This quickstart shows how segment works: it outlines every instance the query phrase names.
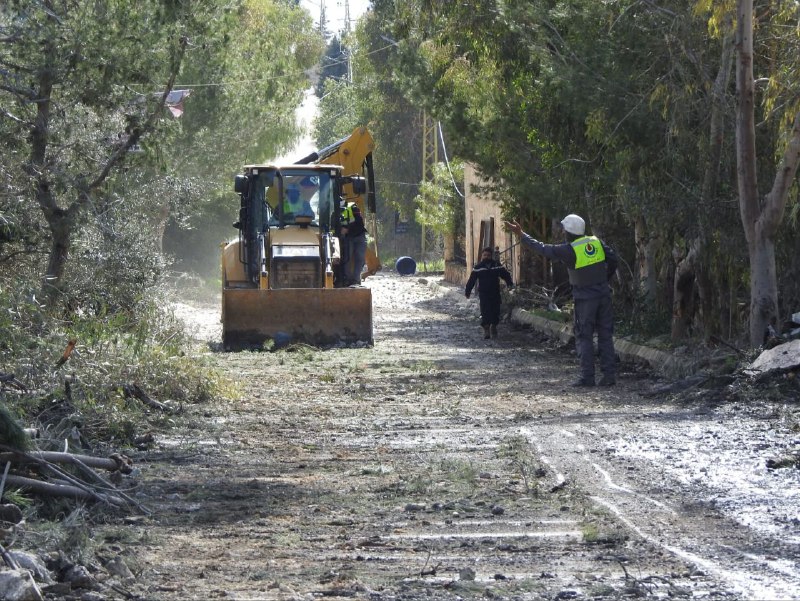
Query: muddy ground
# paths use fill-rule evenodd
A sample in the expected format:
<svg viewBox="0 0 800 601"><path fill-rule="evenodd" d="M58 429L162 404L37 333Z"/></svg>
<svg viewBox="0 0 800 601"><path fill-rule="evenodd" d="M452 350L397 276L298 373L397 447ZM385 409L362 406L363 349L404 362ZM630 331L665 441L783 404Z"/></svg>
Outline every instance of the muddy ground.
<svg viewBox="0 0 800 601"><path fill-rule="evenodd" d="M728 390L712 394L652 395L657 379L639 366L623 364L617 387L576 390L567 385L578 373L575 355L531 330L502 324L499 340L484 341L477 325L476 300L466 301L423 278L381 274L367 281L374 294L375 347L320 350L302 347L276 352L219 352L218 306L180 308L194 325L205 359L238 383L239 401L188 408L190 426L133 457L140 471L139 500L154 512L150 517L131 519L126 552L138 579L124 587L132 597L157 600L358 598L363 599L576 599L665 598L800 599L800 469L767 469L766 460L800 450L800 406L778 396L744 404Z"/></svg>

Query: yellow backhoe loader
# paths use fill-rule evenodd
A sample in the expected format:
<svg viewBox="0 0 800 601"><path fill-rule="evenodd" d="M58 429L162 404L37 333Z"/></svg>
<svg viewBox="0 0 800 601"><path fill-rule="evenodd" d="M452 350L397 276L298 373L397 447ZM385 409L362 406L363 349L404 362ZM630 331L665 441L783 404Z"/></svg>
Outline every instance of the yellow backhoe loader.
<svg viewBox="0 0 800 601"><path fill-rule="evenodd" d="M369 287L343 285L340 246L338 236L342 202L356 202L361 210L372 239L367 251L365 277L379 271L375 217L375 188L372 161L373 139L367 128L359 127L349 136L290 165L261 164L244 166L244 173L236 176L234 188L240 196L239 220L233 225L239 230L239 238L224 245L222 253L222 311L223 345L226 350L259 347L269 340L280 342L295 341L318 345L373 341L372 296Z"/></svg>

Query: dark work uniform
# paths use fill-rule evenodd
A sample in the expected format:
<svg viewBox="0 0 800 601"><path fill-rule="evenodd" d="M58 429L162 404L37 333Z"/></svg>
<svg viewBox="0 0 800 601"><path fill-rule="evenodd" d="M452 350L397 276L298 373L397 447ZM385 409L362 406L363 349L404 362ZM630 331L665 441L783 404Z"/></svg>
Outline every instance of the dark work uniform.
<svg viewBox="0 0 800 601"><path fill-rule="evenodd" d="M364 220L358 204L350 201L341 211L341 225L347 227L348 231L346 235L341 238L343 267L342 272L345 286L359 285L361 281L361 274L366 260L367 242L367 235Z"/></svg>
<svg viewBox="0 0 800 601"><path fill-rule="evenodd" d="M607 381L614 381L616 374L616 358L613 341L613 328L614 316L609 281L616 271L618 262L616 253L596 237L583 236L574 241L560 244L545 244L524 233L521 241L538 253L550 259L560 261L567 266L575 306L574 317L574 331L576 342L576 350L581 364L581 379L588 383L594 383L595 375L593 338L597 332L601 372Z"/></svg>
<svg viewBox="0 0 800 601"><path fill-rule="evenodd" d="M509 287L513 287L512 277L506 268L498 262L491 259L476 264L466 284L465 295L469 297L477 281L478 291L480 303L481 325L485 327L498 324L500 319L501 296L499 283L501 278L507 283Z"/></svg>

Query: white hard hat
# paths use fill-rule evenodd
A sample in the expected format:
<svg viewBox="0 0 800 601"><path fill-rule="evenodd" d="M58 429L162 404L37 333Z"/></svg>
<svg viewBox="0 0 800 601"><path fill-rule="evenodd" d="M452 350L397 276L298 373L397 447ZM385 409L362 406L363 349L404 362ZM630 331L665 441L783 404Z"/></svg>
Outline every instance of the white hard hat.
<svg viewBox="0 0 800 601"><path fill-rule="evenodd" d="M585 235L585 221L579 216L575 214L569 214L560 222L566 232L576 235Z"/></svg>

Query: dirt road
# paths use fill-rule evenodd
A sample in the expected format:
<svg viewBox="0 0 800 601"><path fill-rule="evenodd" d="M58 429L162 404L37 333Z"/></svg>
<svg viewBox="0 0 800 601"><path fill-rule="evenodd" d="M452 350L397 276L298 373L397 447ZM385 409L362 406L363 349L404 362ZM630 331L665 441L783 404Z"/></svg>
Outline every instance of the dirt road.
<svg viewBox="0 0 800 601"><path fill-rule="evenodd" d="M797 469L766 470L765 458L798 449L798 407L776 398L753 406L730 401L678 401L647 395L655 382L624 364L618 387L577 391L568 387L578 368L575 358L530 330L513 330L503 323L498 341L484 341L478 331L474 300L469 303L421 280L388 274L371 278L376 318L375 347L320 351L308 348L268 353L207 353L206 360L238 382L242 399L227 405L195 407L188 428L136 458L142 474L141 500L155 513L132 528L131 550L139 577L130 592L145 599L301 599L319 598L422 599L497 598L507 599L660 598L800 599L800 485ZM216 307L188 311L201 339L218 340Z"/></svg>

